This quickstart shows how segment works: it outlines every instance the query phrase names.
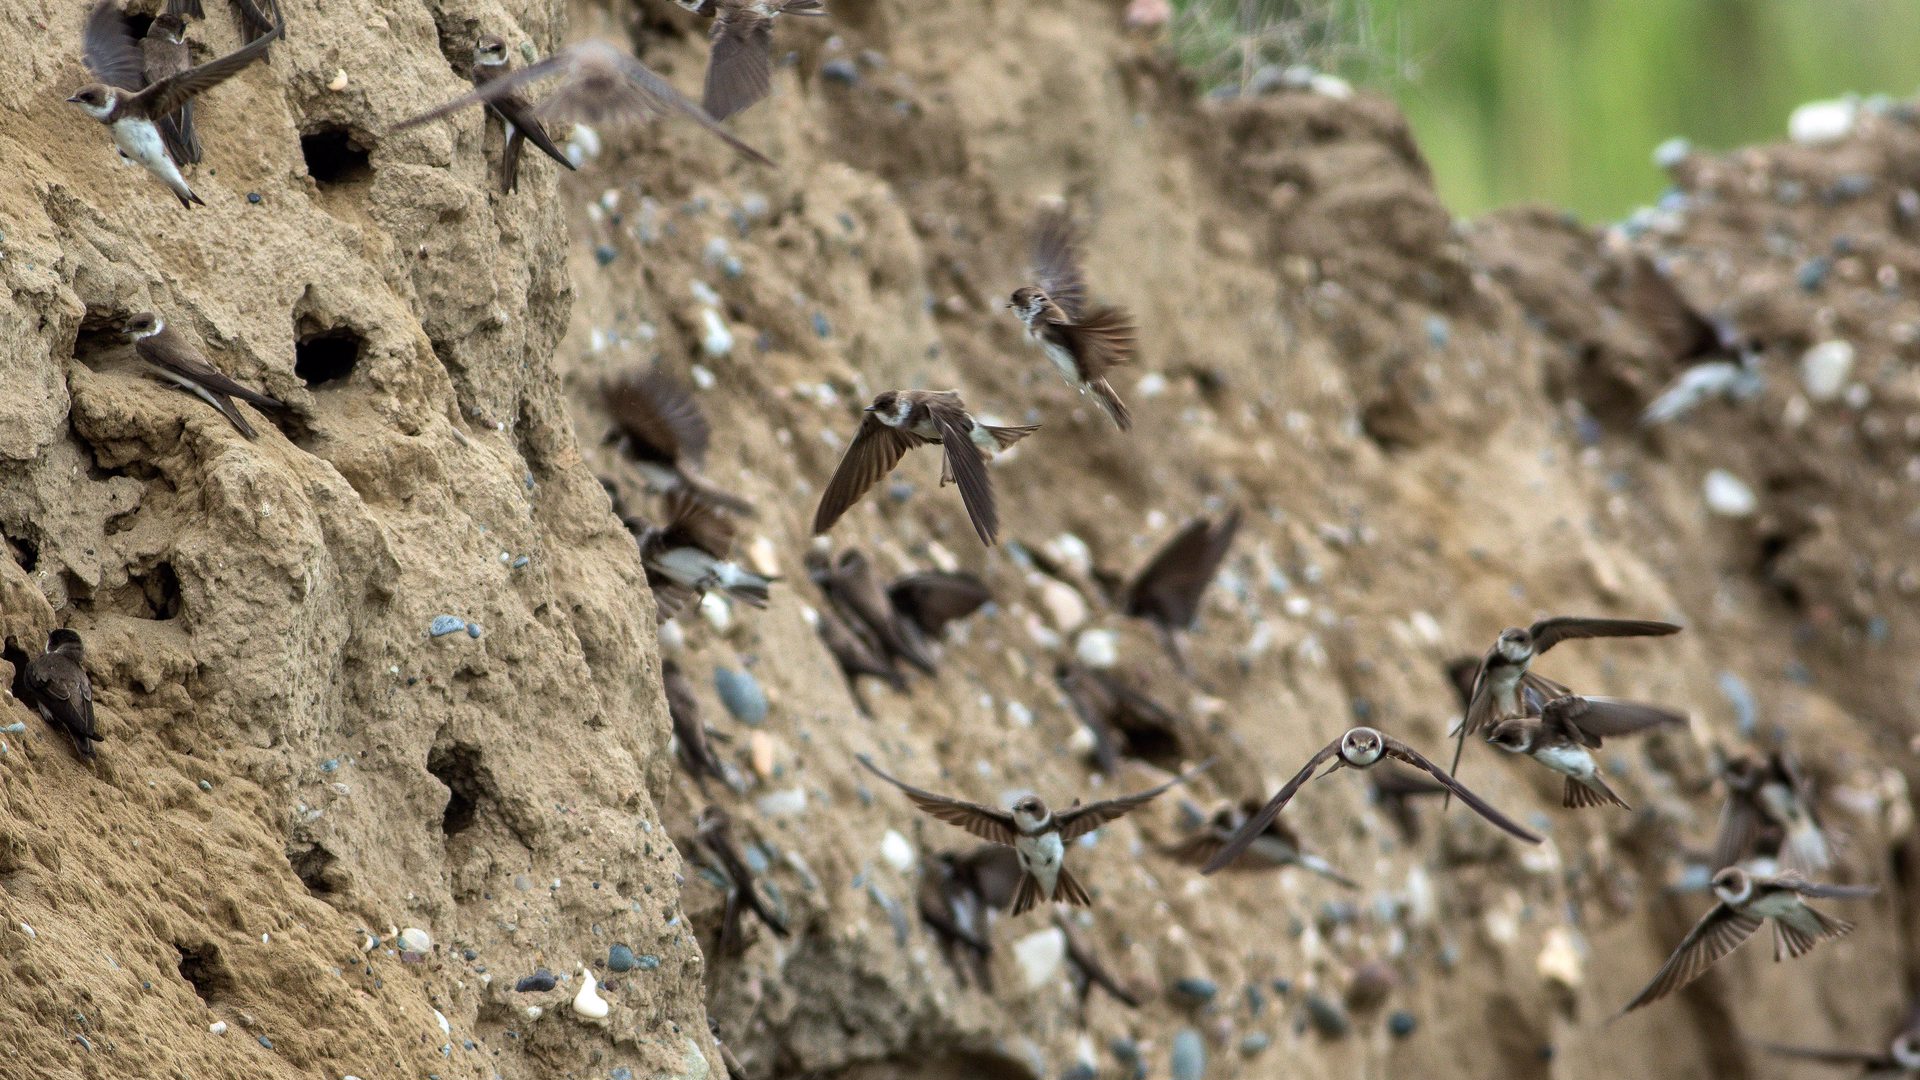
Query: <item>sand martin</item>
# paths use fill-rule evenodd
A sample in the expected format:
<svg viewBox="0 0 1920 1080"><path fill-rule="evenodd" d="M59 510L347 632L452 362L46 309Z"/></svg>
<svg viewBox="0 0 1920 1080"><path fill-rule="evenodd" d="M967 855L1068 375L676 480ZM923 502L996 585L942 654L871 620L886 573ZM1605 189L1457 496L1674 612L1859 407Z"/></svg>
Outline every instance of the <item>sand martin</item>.
<svg viewBox="0 0 1920 1080"><path fill-rule="evenodd" d="M1888 1080L1920 1074L1920 1005L1910 1010L1905 1022L1882 1050L1866 1051L1791 1046L1765 1042L1754 1044L1770 1053L1833 1065L1853 1067L1864 1080Z"/></svg>
<svg viewBox="0 0 1920 1080"><path fill-rule="evenodd" d="M178 387L201 398L221 412L238 432L248 439L256 438L256 431L231 399L237 397L259 409L279 411L287 408L282 402L237 383L212 366L156 313L149 312L134 315L127 324L127 336L133 341L136 354L159 376Z"/></svg>
<svg viewBox="0 0 1920 1080"><path fill-rule="evenodd" d="M612 418L623 449L633 458L651 490L664 494L683 489L716 506L743 516L753 516L751 504L723 491L704 478L702 473L712 430L690 390L666 373L657 370L625 374L602 388L602 403Z"/></svg>
<svg viewBox="0 0 1920 1080"><path fill-rule="evenodd" d="M710 31L711 52L705 78L702 106L715 120L724 120L767 97L771 89L770 65L773 21L781 15L817 17L826 15L820 0L677 0L681 7L712 20Z"/></svg>
<svg viewBox="0 0 1920 1080"><path fill-rule="evenodd" d="M804 607L802 616L814 629L835 660L847 684L850 695L862 714L871 717L872 711L857 681L863 676L883 679L895 692L906 693L908 688L905 677L871 638L848 624L835 610L830 607L822 612Z"/></svg>
<svg viewBox="0 0 1920 1080"><path fill-rule="evenodd" d="M394 125L396 131L435 120L474 104L493 104L515 95L533 82L556 76L561 82L533 109L532 116L543 124L576 121L597 125L640 123L660 114L677 114L691 119L744 156L766 166L772 161L722 128L698 104L684 97L665 79L609 42L592 39L566 46L546 58L514 72L496 75L470 93Z"/></svg>
<svg viewBox="0 0 1920 1080"><path fill-rule="evenodd" d="M277 24L271 32L232 53L148 85L145 80L145 61L115 0L98 0L90 12L83 30L83 62L96 81L81 88L66 100L109 128L118 151L125 158L139 164L167 185L185 207L205 203L188 186L157 122L180 111L194 96L228 79L254 61L265 56L272 42L284 33L284 24Z"/></svg>
<svg viewBox="0 0 1920 1080"><path fill-rule="evenodd" d="M1359 884L1335 871L1324 859L1305 852L1297 836L1277 814L1246 849L1247 856L1231 864L1236 871L1262 871L1296 866L1351 889L1357 889ZM1244 800L1238 804L1226 803L1202 819L1202 823L1179 842L1162 848L1163 854L1185 865L1200 867L1209 864L1234 836L1243 824L1262 809L1256 800Z"/></svg>
<svg viewBox="0 0 1920 1080"><path fill-rule="evenodd" d="M863 753L858 761L880 778L900 789L918 809L942 821L956 825L983 839L1013 848L1024 873L1010 913L1016 917L1043 901L1090 906L1090 896L1064 864L1066 844L1142 806L1170 788L1192 778L1212 763L1205 763L1157 787L1131 795L1071 807L1054 814L1037 794L1024 796L1008 812L930 792L908 785L882 771Z"/></svg>
<svg viewBox="0 0 1920 1080"><path fill-rule="evenodd" d="M998 516L985 461L1035 431L1037 426L992 426L979 423L967 410L957 391L893 390L881 392L865 410L864 419L823 494L811 529L815 535L823 534L880 479L889 473L908 450L930 444L943 446L941 485L957 484L970 519L983 544L997 543Z"/></svg>
<svg viewBox="0 0 1920 1080"><path fill-rule="evenodd" d="M1085 1024L1088 1000L1094 987L1098 986L1123 1004L1136 1010L1142 1006L1139 996L1119 979L1100 961L1091 944L1066 911L1055 908L1052 921L1063 937L1067 962L1072 969L1080 1023Z"/></svg>
<svg viewBox="0 0 1920 1080"><path fill-rule="evenodd" d="M183 16L167 11L154 18L140 44L144 68L143 85L152 85L188 70L191 66L190 52L185 35L186 26ZM168 151L177 164L199 163L202 153L193 121L194 103L189 97L174 114L157 119L156 123L167 143Z"/></svg>
<svg viewBox="0 0 1920 1080"><path fill-rule="evenodd" d="M842 619L876 649L890 667L895 659L903 660L927 674L935 674L936 667L930 644L895 608L866 554L856 549L846 549L830 562L825 552L810 552L807 561L810 576Z"/></svg>
<svg viewBox="0 0 1920 1080"><path fill-rule="evenodd" d="M1109 370L1132 361L1137 332L1128 313L1112 306L1087 309L1076 236L1070 217L1064 209L1049 208L1042 211L1034 227L1032 245L1032 283L1015 290L1008 305L1026 326L1028 336L1069 383L1091 395L1122 432L1131 429L1130 412L1107 380Z"/></svg>
<svg viewBox="0 0 1920 1080"><path fill-rule="evenodd" d="M1550 700L1572 694L1570 689L1529 670L1531 661L1561 641L1584 638L1671 635L1682 628L1667 622L1580 617L1556 617L1539 620L1527 628L1511 627L1504 630L1479 663L1462 721L1453 734L1457 740L1452 770L1457 771L1467 737L1483 732L1501 720L1525 716Z"/></svg>
<svg viewBox="0 0 1920 1080"><path fill-rule="evenodd" d="M1656 706L1609 698L1568 695L1546 702L1535 715L1511 718L1497 722L1486 736L1489 743L1510 753L1527 755L1554 771L1567 776L1562 806L1569 808L1611 805L1632 809L1605 782L1590 750L1601 748L1603 737L1628 735L1659 726L1685 726L1686 715Z"/></svg>
<svg viewBox="0 0 1920 1080"><path fill-rule="evenodd" d="M82 758L95 758L94 742L104 741L96 722L90 678L84 668L84 646L77 632L65 627L50 632L46 652L26 663L24 685L31 702L43 719L65 732Z"/></svg>
<svg viewBox="0 0 1920 1080"><path fill-rule="evenodd" d="M1764 758L1745 754L1722 763L1721 771L1727 792L1712 858L1715 866L1732 866L1757 851L1769 851L1777 847L1781 867L1802 873L1820 873L1832 866L1831 848L1814 812L1811 787L1791 755L1778 751Z"/></svg>
<svg viewBox="0 0 1920 1080"><path fill-rule="evenodd" d="M743 787L737 774L713 752L710 740L710 734L703 721L700 706L690 684L674 661L665 659L662 663L663 690L675 738L677 756L688 773L692 776L704 796L707 792L706 782L710 776L738 792Z"/></svg>
<svg viewBox="0 0 1920 1080"><path fill-rule="evenodd" d="M727 898L716 952L723 956L736 956L745 950L746 944L741 928L742 913L748 909L778 937L787 938L790 932L783 919L773 912L761 897L755 885L755 876L744 858L732 833L730 816L719 807L710 805L700 812L696 825L697 839L719 864L718 869L728 879Z"/></svg>
<svg viewBox="0 0 1920 1080"><path fill-rule="evenodd" d="M1648 984L1622 1010L1622 1015L1664 997L1692 982L1717 961L1745 942L1768 917L1773 920L1776 961L1805 954L1819 941L1839 938L1854 929L1852 923L1820 913L1805 903L1805 898L1863 898L1877 893L1877 887L1814 884L1791 872L1771 877L1753 875L1731 865L1716 872L1712 889L1720 901L1692 928Z"/></svg>
<svg viewBox="0 0 1920 1080"><path fill-rule="evenodd" d="M524 143L529 141L564 168L573 171L576 167L554 142L532 106L523 96L512 92L505 92L486 101L486 109L503 122L504 143L501 162L501 192L510 193L516 190L519 159ZM482 35L473 46L471 78L475 87L483 87L493 80L510 73L511 67L507 44L500 36Z"/></svg>
<svg viewBox="0 0 1920 1080"><path fill-rule="evenodd" d="M1373 727L1353 727L1315 753L1306 765L1234 834L1233 838L1201 869L1204 874L1212 874L1226 867L1265 834L1268 826L1322 763L1333 757L1334 763L1323 776L1346 767L1366 769L1393 758L1421 769L1444 785L1489 822L1521 840L1538 844L1541 838L1510 819L1454 780L1451 776L1409 746Z"/></svg>
<svg viewBox="0 0 1920 1080"><path fill-rule="evenodd" d="M992 948L987 918L987 907L968 865L951 852L940 852L927 861L917 895L917 906L922 919L933 933L961 985L975 984L988 993L992 992L991 963Z"/></svg>
<svg viewBox="0 0 1920 1080"><path fill-rule="evenodd" d="M1094 758L1099 771L1106 776L1117 775L1121 754L1159 765L1195 756L1194 740L1186 720L1113 674L1075 661L1062 661L1056 668L1056 683L1093 739Z"/></svg>
<svg viewBox="0 0 1920 1080"><path fill-rule="evenodd" d="M1416 842L1421 834L1420 822L1411 803L1414 798L1445 794L1449 789L1444 785L1421 778L1403 769L1388 767L1370 769L1370 800L1394 823L1404 842L1410 844Z"/></svg>
<svg viewBox="0 0 1920 1080"><path fill-rule="evenodd" d="M1206 517L1196 518L1174 535L1135 576L1124 592L1121 604L1126 615L1151 621L1182 675L1192 675L1179 635L1191 630L1198 616L1201 597L1223 562L1241 523L1240 511L1236 508L1217 524Z"/></svg>
<svg viewBox="0 0 1920 1080"><path fill-rule="evenodd" d="M665 499L667 522L664 526L645 526L636 535L650 584L655 587L657 605L670 619L690 600L717 588L731 598L761 609L768 605L770 585L778 579L756 574L729 560L735 533L733 520L686 489L678 489Z"/></svg>
<svg viewBox="0 0 1920 1080"><path fill-rule="evenodd" d="M973 575L959 572L923 571L908 574L894 580L887 588L888 596L895 609L908 624L929 640L939 640L949 623L973 614L993 599L985 583Z"/></svg>

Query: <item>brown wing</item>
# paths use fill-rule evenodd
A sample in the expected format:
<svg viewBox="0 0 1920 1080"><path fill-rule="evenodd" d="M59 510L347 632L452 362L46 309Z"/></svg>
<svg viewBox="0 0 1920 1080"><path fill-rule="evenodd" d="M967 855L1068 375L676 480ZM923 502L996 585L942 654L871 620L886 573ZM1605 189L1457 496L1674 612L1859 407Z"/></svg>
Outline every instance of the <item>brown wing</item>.
<svg viewBox="0 0 1920 1080"><path fill-rule="evenodd" d="M90 10L83 27L83 63L95 79L110 86L137 93L143 89L144 62L140 51L127 26L116 0L99 0Z"/></svg>
<svg viewBox="0 0 1920 1080"><path fill-rule="evenodd" d="M243 35L249 43L285 24L276 0L231 0L231 5L243 30ZM191 0L196 10L196 18L199 5L198 0Z"/></svg>
<svg viewBox="0 0 1920 1080"><path fill-rule="evenodd" d="M1474 794L1429 760L1402 742L1383 733L1385 750L1388 755L1424 770L1447 787L1465 803L1491 823L1519 839L1532 843L1540 843L1542 838L1513 821Z"/></svg>
<svg viewBox="0 0 1920 1080"><path fill-rule="evenodd" d="M194 354L170 330L154 336L136 340L135 353L146 362L184 377L218 394L237 397L264 409L284 409L284 404L271 397L238 383Z"/></svg>
<svg viewBox="0 0 1920 1080"><path fill-rule="evenodd" d="M670 83L636 59L603 42L590 40L561 50L573 54L574 75L538 107L544 116L605 122L627 119L638 120L657 113L677 113L691 119L746 157L771 167L772 161L725 130L696 103L680 94Z"/></svg>
<svg viewBox="0 0 1920 1080"><path fill-rule="evenodd" d="M894 468L906 451L927 442L918 436L891 427L868 413L823 493L812 527L814 535L823 534L877 482Z"/></svg>
<svg viewBox="0 0 1920 1080"><path fill-rule="evenodd" d="M1130 317L1125 311L1116 307L1103 307L1090 312L1083 321L1059 326L1061 330L1069 339L1073 353L1079 362L1082 375L1090 382L1103 378L1114 367L1128 363L1135 353L1137 330Z"/></svg>
<svg viewBox="0 0 1920 1080"><path fill-rule="evenodd" d="M1259 837L1321 764L1338 753L1343 734L1324 746L1255 814L1244 822L1223 847L1202 869L1202 874L1213 874L1226 867Z"/></svg>
<svg viewBox="0 0 1920 1080"><path fill-rule="evenodd" d="M168 0L166 8L167 13L197 19L204 18L204 11L201 4L201 0Z"/></svg>
<svg viewBox="0 0 1920 1080"><path fill-rule="evenodd" d="M941 432L943 449L951 475L958 487L970 519L983 543L990 546L996 543L998 528L997 509L984 457L971 440L972 421L962 408L937 400L929 402L930 416Z"/></svg>
<svg viewBox="0 0 1920 1080"><path fill-rule="evenodd" d="M1760 817L1757 809L1746 795L1730 790L1723 805L1715 843L1710 862L1713 870L1736 864L1753 843L1760 828Z"/></svg>
<svg viewBox="0 0 1920 1080"><path fill-rule="evenodd" d="M1078 238L1069 213L1064 207L1047 207L1036 216L1031 243L1032 272L1036 286L1072 321L1078 322L1085 303L1085 288L1078 250Z"/></svg>
<svg viewBox="0 0 1920 1080"><path fill-rule="evenodd" d="M1752 1045L1772 1054L1837 1065L1858 1065L1869 1071L1898 1068L1896 1062L1885 1052L1866 1052L1854 1050L1799 1047L1755 1041Z"/></svg>
<svg viewBox="0 0 1920 1080"><path fill-rule="evenodd" d="M716 559L725 559L731 550L735 534L733 520L685 488L678 488L668 494L665 501L668 523L662 534L663 545L668 549L686 546L695 547Z"/></svg>
<svg viewBox="0 0 1920 1080"><path fill-rule="evenodd" d="M1685 726L1687 715L1653 705L1611 698L1568 695L1547 702L1542 709L1542 719L1550 730L1556 729L1587 747L1601 747L1603 737L1626 735L1659 726Z"/></svg>
<svg viewBox="0 0 1920 1080"><path fill-rule="evenodd" d="M158 82L142 90L126 107L137 107L148 116L162 116L176 112L195 95L219 84L266 55L271 45L284 34L284 22L279 22L269 32L233 52Z"/></svg>
<svg viewBox="0 0 1920 1080"><path fill-rule="evenodd" d="M671 464L687 464L697 469L703 463L712 431L690 389L662 370L626 374L603 388L602 402L623 434L630 439L638 456Z"/></svg>
<svg viewBox="0 0 1920 1080"><path fill-rule="evenodd" d="M1679 632L1682 628L1678 625L1659 621L1574 617L1556 617L1536 621L1529 629L1535 655L1543 654L1559 641L1583 638L1636 636L1664 636Z"/></svg>
<svg viewBox="0 0 1920 1080"><path fill-rule="evenodd" d="M1217 527L1205 518L1195 519L1172 538L1134 578L1127 600L1126 614L1152 619L1180 629L1190 627L1197 615L1200 596L1221 565L1240 524L1240 512L1236 507Z"/></svg>
<svg viewBox="0 0 1920 1080"><path fill-rule="evenodd" d="M880 770L866 754L858 754L855 758L872 773L901 790L917 808L939 820L958 826L981 838L997 844L1012 845L1016 835L1016 827L1011 814L982 805L940 795L911 786Z"/></svg>
<svg viewBox="0 0 1920 1080"><path fill-rule="evenodd" d="M971 575L933 571L907 575L897 579L887 590L894 607L929 635L938 637L949 622L971 615L992 598L983 582Z"/></svg>
<svg viewBox="0 0 1920 1080"><path fill-rule="evenodd" d="M28 663L26 672L28 684L32 691L58 719L66 730L80 736L95 738L97 730L91 684L82 667L67 656L50 652Z"/></svg>
<svg viewBox="0 0 1920 1080"><path fill-rule="evenodd" d="M715 120L723 120L767 97L771 90L770 55L772 44L772 19L744 4L723 4L718 9L711 29L711 53L706 73L702 104L705 112Z"/></svg>
<svg viewBox="0 0 1920 1080"><path fill-rule="evenodd" d="M485 104L498 108L500 102L512 99L525 87L542 79L566 73L571 70L574 60L566 48L516 71L492 78L471 91L434 108L396 123L391 130L398 131L439 119L472 105Z"/></svg>
<svg viewBox="0 0 1920 1080"><path fill-rule="evenodd" d="M1116 819L1144 805L1173 786L1184 783L1209 768L1213 764L1210 760L1156 787L1134 794L1077 806L1055 813L1054 817L1063 842L1069 842L1095 830L1105 823Z"/></svg>
<svg viewBox="0 0 1920 1080"><path fill-rule="evenodd" d="M1202 867L1214 860L1226 845L1227 839L1209 825L1188 835L1178 842L1160 849L1163 854L1177 862L1188 866Z"/></svg>
<svg viewBox="0 0 1920 1080"><path fill-rule="evenodd" d="M1644 989L1639 992L1622 1010L1622 1015L1659 999L1695 980L1713 964L1739 946L1757 930L1763 921L1761 916L1736 911L1724 904L1716 904L1690 931Z"/></svg>

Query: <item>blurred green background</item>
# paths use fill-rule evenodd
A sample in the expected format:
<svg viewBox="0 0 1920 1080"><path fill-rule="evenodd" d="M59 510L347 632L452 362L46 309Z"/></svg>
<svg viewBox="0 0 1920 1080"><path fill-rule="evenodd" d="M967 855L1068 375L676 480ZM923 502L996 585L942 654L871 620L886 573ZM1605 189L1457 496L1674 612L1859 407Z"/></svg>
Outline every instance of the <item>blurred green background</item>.
<svg viewBox="0 0 1920 1080"><path fill-rule="evenodd" d="M1920 88L1920 0L1176 0L1175 42L1183 57L1214 84L1237 81L1248 44L1281 63L1303 60L1395 97L1409 116L1449 207L1464 216L1520 202L1543 202L1573 210L1589 222L1615 219L1657 198L1666 183L1649 159L1656 144L1680 134L1701 148L1719 149L1784 139L1788 113L1801 102L1852 92L1910 97Z"/></svg>

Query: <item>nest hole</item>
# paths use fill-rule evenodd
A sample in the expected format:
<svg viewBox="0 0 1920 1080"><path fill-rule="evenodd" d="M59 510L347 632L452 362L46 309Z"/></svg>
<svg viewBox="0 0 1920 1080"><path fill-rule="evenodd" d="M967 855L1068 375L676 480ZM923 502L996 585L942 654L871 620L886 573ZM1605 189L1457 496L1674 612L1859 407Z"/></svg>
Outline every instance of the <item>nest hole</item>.
<svg viewBox="0 0 1920 1080"><path fill-rule="evenodd" d="M170 562L162 561L144 575L129 574L129 584L138 590L143 598L151 619L158 621L170 620L181 614L182 600L180 584L176 573Z"/></svg>
<svg viewBox="0 0 1920 1080"><path fill-rule="evenodd" d="M442 830L449 837L459 835L472 827L477 819L479 806L485 795L485 786L481 773L479 749L471 746L456 744L448 747L437 747L429 757L428 771L449 790L448 802L443 813Z"/></svg>
<svg viewBox="0 0 1920 1080"><path fill-rule="evenodd" d="M334 894L338 889L337 876L332 872L339 859L319 843L294 843L286 849L286 856L293 871L311 895L321 899Z"/></svg>
<svg viewBox="0 0 1920 1080"><path fill-rule="evenodd" d="M296 329L295 372L310 389L347 378L353 371L362 356L365 344L363 336L347 326L319 327L304 320Z"/></svg>
<svg viewBox="0 0 1920 1080"><path fill-rule="evenodd" d="M309 175L322 187L370 182L373 173L368 150L359 143L347 128L337 125L328 125L301 136L301 151Z"/></svg>
<svg viewBox="0 0 1920 1080"><path fill-rule="evenodd" d="M179 956L178 971L183 980L188 983L203 1002L209 1005L232 991L234 983L233 976L221 956L218 946L204 942L193 944L174 943Z"/></svg>
<svg viewBox="0 0 1920 1080"><path fill-rule="evenodd" d="M12 666L12 676L9 690L13 697L25 704L29 702L26 683L26 666L31 658L14 637L8 636L0 646L0 660L4 660Z"/></svg>

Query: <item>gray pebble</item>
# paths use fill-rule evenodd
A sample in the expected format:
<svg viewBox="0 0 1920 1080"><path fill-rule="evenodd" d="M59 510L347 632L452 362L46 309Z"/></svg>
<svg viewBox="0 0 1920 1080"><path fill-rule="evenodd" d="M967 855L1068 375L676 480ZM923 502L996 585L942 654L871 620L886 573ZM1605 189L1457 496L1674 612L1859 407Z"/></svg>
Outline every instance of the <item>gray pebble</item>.
<svg viewBox="0 0 1920 1080"><path fill-rule="evenodd" d="M466 625L466 630L470 638L478 639L482 634L482 628L480 624L471 622Z"/></svg>
<svg viewBox="0 0 1920 1080"><path fill-rule="evenodd" d="M1241 1053L1248 1056L1254 1056L1264 1051L1270 1047L1272 1041L1270 1036L1262 1032L1248 1033L1241 1041L1240 1046Z"/></svg>
<svg viewBox="0 0 1920 1080"><path fill-rule="evenodd" d="M26 727L24 723L16 721L0 727L0 731L9 734L24 734Z"/></svg>
<svg viewBox="0 0 1920 1080"><path fill-rule="evenodd" d="M1203 1005L1211 1001L1217 994L1217 984L1212 980L1202 977L1189 976L1178 979L1173 986L1175 994L1191 1003Z"/></svg>
<svg viewBox="0 0 1920 1080"><path fill-rule="evenodd" d="M430 637L436 638L460 632L466 629L467 625L464 619L450 615L439 615L434 617L430 624L429 631Z"/></svg>
<svg viewBox="0 0 1920 1080"><path fill-rule="evenodd" d="M609 970L618 973L623 973L632 969L636 963L635 955L629 947L623 944L615 944L610 948L607 964Z"/></svg>
<svg viewBox="0 0 1920 1080"><path fill-rule="evenodd" d="M1328 1038L1343 1038L1351 1031L1351 1022L1344 1008L1335 1000L1311 993L1305 1000L1306 1013L1314 1028Z"/></svg>
<svg viewBox="0 0 1920 1080"><path fill-rule="evenodd" d="M1172 1044L1171 1063L1171 1074L1174 1080L1201 1080L1206 1070L1206 1053L1203 1039L1198 1031L1190 1027L1183 1028L1175 1034Z"/></svg>
<svg viewBox="0 0 1920 1080"><path fill-rule="evenodd" d="M714 671L715 689L728 711L739 721L750 726L758 726L765 720L769 707L764 690L751 673L722 667Z"/></svg>
<svg viewBox="0 0 1920 1080"><path fill-rule="evenodd" d="M1388 1022L1388 1031L1397 1038L1404 1038L1409 1036L1417 1029L1417 1019L1412 1013L1404 1010L1397 1010L1389 1015Z"/></svg>
<svg viewBox="0 0 1920 1080"><path fill-rule="evenodd" d="M821 75L827 80L849 86L857 85L860 80L858 69L851 61L844 59L835 59L822 64Z"/></svg>
<svg viewBox="0 0 1920 1080"><path fill-rule="evenodd" d="M524 977L517 982L514 988L516 992L544 992L554 989L557 984L557 979L551 972L543 967L536 970L534 974Z"/></svg>

